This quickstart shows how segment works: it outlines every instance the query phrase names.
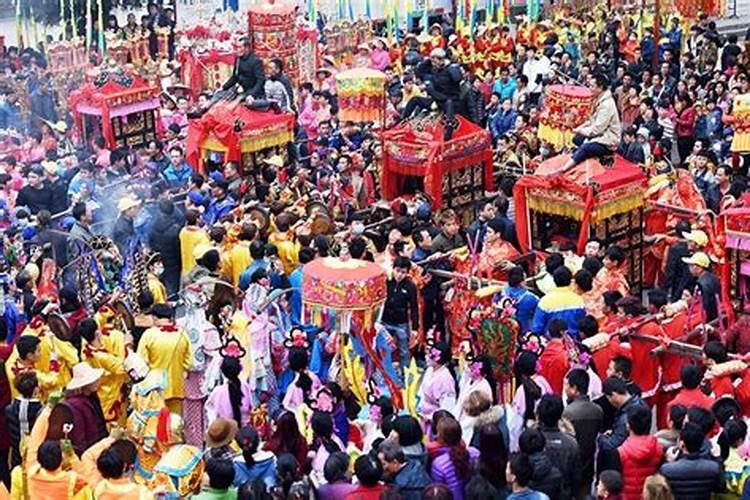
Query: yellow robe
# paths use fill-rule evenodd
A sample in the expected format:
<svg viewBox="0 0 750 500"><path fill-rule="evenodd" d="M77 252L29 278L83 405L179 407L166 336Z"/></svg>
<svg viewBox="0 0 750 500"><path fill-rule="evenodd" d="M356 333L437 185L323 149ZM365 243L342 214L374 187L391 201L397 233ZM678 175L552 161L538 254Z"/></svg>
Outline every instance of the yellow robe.
<svg viewBox="0 0 750 500"><path fill-rule="evenodd" d="M231 278L232 282L237 287L239 283L240 274L249 266L253 259L250 255L249 248L249 242L243 241L239 241L230 250L227 257L227 276Z"/></svg>
<svg viewBox="0 0 750 500"><path fill-rule="evenodd" d="M207 233L204 229L193 226L187 226L182 228L179 235L182 267L181 271L183 276L192 270L196 263L193 253L195 247L201 244L210 244L210 240Z"/></svg>
<svg viewBox="0 0 750 500"><path fill-rule="evenodd" d="M125 356L124 335L120 330L110 330L102 336L102 347L94 347L83 340L82 351L82 360L88 362L93 368L100 368L105 371L100 386L97 391L105 418L109 422L118 421L123 424L126 414L126 409L121 390L127 381L127 375L124 365Z"/></svg>
<svg viewBox="0 0 750 500"><path fill-rule="evenodd" d="M162 304L166 303L167 299L167 292L165 286L158 277L154 273L149 272L147 276L148 286L149 290L152 295L154 300L154 304Z"/></svg>
<svg viewBox="0 0 750 500"><path fill-rule="evenodd" d="M138 353L143 357L150 369L155 370L164 370L167 375L167 385L164 392L164 398L167 400L175 398L184 398L184 381L185 371L191 367L193 356L191 343L185 331L178 327L171 325L161 325L150 328L144 332L138 347Z"/></svg>
<svg viewBox="0 0 750 500"><path fill-rule="evenodd" d="M40 358L34 365L40 384L40 401L45 402L52 391L63 390L72 377L72 367L79 362L78 354L74 346L70 343L57 338L44 323L38 324L36 319L23 331L22 335L32 335L40 338ZM15 347L5 365L6 372L10 385L12 399L20 396L13 383L15 379L14 366L19 367L22 363ZM52 366L53 357L57 358L58 369L53 371Z"/></svg>
<svg viewBox="0 0 750 500"><path fill-rule="evenodd" d="M285 274L288 276L296 269L298 262L298 254L300 247L299 242L293 241L293 237L291 233L284 233L274 232L268 237L268 242L277 247L279 257L283 265Z"/></svg>
<svg viewBox="0 0 750 500"><path fill-rule="evenodd" d="M103 480L96 485L94 493L96 500L149 500L155 497L146 486L133 483L127 478L117 480L111 479L107 480Z"/></svg>
<svg viewBox="0 0 750 500"><path fill-rule="evenodd" d="M38 465L29 467L28 478L29 498L34 499L49 499L70 500L89 499L93 498L89 486L82 481L75 472L61 470L54 472L50 472L45 470Z"/></svg>

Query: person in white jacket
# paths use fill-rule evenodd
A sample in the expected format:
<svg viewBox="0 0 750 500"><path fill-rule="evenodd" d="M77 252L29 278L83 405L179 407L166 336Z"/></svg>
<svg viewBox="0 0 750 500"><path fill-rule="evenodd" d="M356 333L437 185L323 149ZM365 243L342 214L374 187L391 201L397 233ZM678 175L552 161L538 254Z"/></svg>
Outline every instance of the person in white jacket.
<svg viewBox="0 0 750 500"><path fill-rule="evenodd" d="M538 100L543 90L543 80L548 76L551 71L551 62L540 50L533 46L527 47L527 59L524 64L522 70L522 74L528 78L528 89L534 103L538 102Z"/></svg>
<svg viewBox="0 0 750 500"><path fill-rule="evenodd" d="M590 118L574 130L575 136L573 141L577 147L563 168L562 173L578 164L590 158L601 157L616 150L622 133L622 127L615 101L609 87L609 80L604 74L595 74L592 78L593 84L592 88L595 98Z"/></svg>

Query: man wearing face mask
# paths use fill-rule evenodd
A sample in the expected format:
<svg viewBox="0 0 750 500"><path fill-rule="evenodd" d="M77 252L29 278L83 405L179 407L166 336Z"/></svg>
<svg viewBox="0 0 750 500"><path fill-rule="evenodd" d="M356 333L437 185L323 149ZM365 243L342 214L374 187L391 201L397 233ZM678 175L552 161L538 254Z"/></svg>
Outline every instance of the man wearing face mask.
<svg viewBox="0 0 750 500"><path fill-rule="evenodd" d="M562 173L587 159L601 157L613 153L619 144L622 128L615 101L609 87L609 80L604 74L595 74L592 79L593 83L592 89L595 97L593 108L589 119L574 130L575 136L573 140L577 147L563 167Z"/></svg>

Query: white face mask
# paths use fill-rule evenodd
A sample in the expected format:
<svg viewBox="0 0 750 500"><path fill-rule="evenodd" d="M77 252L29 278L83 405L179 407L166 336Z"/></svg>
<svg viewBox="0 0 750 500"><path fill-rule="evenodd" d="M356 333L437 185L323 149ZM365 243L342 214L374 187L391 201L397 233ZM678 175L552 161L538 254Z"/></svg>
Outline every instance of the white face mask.
<svg viewBox="0 0 750 500"><path fill-rule="evenodd" d="M159 276L164 272L164 268L163 265L157 265L152 268L154 274L158 276Z"/></svg>
<svg viewBox="0 0 750 500"><path fill-rule="evenodd" d="M353 233L358 235L363 233L365 228L365 226L360 222L355 222L353 223L352 224L352 231Z"/></svg>

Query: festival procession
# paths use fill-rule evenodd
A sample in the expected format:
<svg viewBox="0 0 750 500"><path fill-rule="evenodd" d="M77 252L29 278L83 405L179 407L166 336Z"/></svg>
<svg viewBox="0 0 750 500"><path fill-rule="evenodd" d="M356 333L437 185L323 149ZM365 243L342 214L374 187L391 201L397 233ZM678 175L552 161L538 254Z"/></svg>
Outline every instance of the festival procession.
<svg viewBox="0 0 750 500"><path fill-rule="evenodd" d="M739 4L717 0L421 0L174 0L144 4L131 0L19 0L12 32L0 38L0 499L527 500L750 499L750 30L724 28Z"/></svg>

